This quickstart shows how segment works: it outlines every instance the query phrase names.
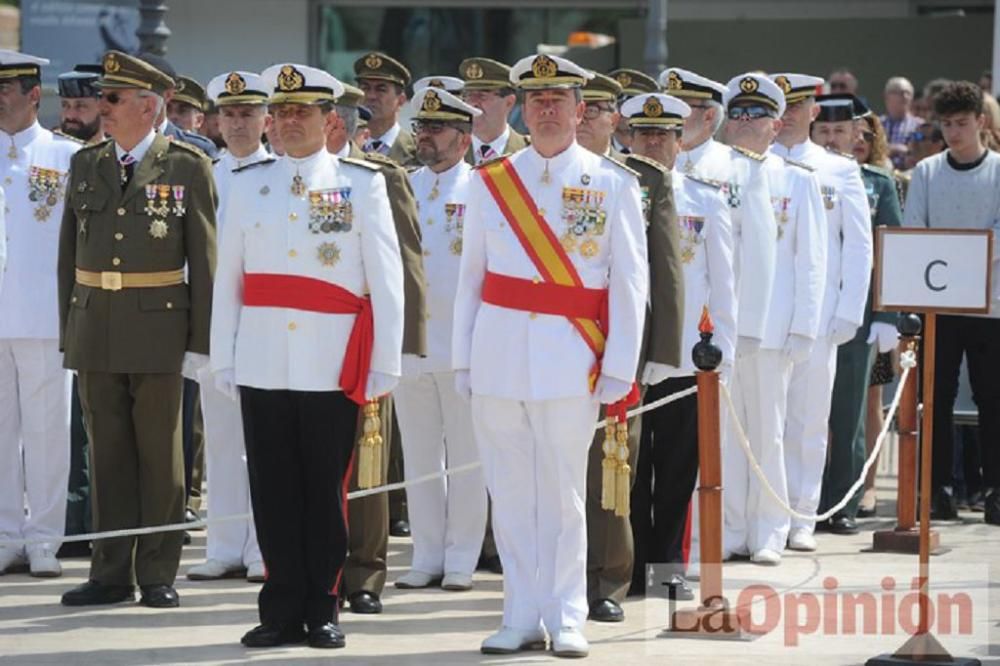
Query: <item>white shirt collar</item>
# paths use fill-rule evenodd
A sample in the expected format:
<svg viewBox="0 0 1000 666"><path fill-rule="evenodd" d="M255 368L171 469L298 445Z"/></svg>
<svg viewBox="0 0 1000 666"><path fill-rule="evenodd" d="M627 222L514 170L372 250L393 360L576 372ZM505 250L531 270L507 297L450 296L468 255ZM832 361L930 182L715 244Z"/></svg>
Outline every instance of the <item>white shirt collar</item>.
<svg viewBox="0 0 1000 666"><path fill-rule="evenodd" d="M36 139L41 133L43 129L36 119L30 126L12 135L0 131L7 139L10 142L19 149L24 147Z"/></svg>
<svg viewBox="0 0 1000 666"><path fill-rule="evenodd" d="M121 161L122 157L127 153L132 156L137 164L141 162L148 151L156 136L156 131L150 130L148 134L131 150L127 151L122 148L116 141L115 144L115 149L118 160Z"/></svg>
<svg viewBox="0 0 1000 666"><path fill-rule="evenodd" d="M300 158L293 158L286 153L281 159L286 160L294 169L309 169L321 159L326 156L330 155L324 145L321 149L308 156Z"/></svg>
<svg viewBox="0 0 1000 666"><path fill-rule="evenodd" d="M579 155L579 151L585 150L574 140L565 150L551 158L545 158L539 154L534 144L531 145L531 149L527 151L530 162L538 166L541 171L547 171L551 174L555 174L561 171L576 161Z"/></svg>
<svg viewBox="0 0 1000 666"><path fill-rule="evenodd" d="M398 122L391 127L380 137L372 137L371 141L381 141L384 146L391 147L395 142L401 131L401 128Z"/></svg>
<svg viewBox="0 0 1000 666"><path fill-rule="evenodd" d="M510 134L510 126L506 125L504 131L494 140L488 144L498 156L503 154L509 140ZM474 156L477 163L482 161L482 155L481 148L485 143L478 138L474 134L472 138Z"/></svg>
<svg viewBox="0 0 1000 666"><path fill-rule="evenodd" d="M269 153L263 145L259 144L256 150L248 156L242 158L238 158L231 153L227 152L225 156L232 164L232 169L240 168L244 166L258 162L269 157Z"/></svg>
<svg viewBox="0 0 1000 666"><path fill-rule="evenodd" d="M338 158L348 157L350 152L351 146L351 141L345 141L344 145L339 150L334 153Z"/></svg>

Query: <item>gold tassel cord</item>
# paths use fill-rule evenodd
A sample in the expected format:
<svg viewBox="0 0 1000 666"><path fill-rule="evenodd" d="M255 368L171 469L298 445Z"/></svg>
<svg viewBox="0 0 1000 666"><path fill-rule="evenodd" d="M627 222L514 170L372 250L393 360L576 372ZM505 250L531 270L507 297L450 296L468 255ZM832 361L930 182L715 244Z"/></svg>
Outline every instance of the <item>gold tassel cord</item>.
<svg viewBox="0 0 1000 666"><path fill-rule="evenodd" d="M615 455L615 425L613 421L609 421L605 427L605 438L602 448L604 456L602 463L602 476L601 499L602 510L615 510L616 494L616 475L617 461Z"/></svg>
<svg viewBox="0 0 1000 666"><path fill-rule="evenodd" d="M359 443L358 478L358 487L363 490L379 485L382 456L382 450L381 421L379 415L379 404L377 399L368 402L364 405L362 433Z"/></svg>
<svg viewBox="0 0 1000 666"><path fill-rule="evenodd" d="M617 423L615 435L615 442L617 446L617 465L615 482L616 498L614 510L617 517L627 517L630 512L630 478L631 470L628 461L629 454L628 445L628 429L626 419Z"/></svg>

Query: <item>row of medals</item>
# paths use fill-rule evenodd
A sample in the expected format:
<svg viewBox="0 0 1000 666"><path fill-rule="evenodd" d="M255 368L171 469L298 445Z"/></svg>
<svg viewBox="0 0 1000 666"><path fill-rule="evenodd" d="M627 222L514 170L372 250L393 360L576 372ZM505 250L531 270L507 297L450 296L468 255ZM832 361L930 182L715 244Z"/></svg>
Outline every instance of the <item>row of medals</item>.
<svg viewBox="0 0 1000 666"><path fill-rule="evenodd" d="M52 210L58 203L62 194L66 174L58 170L32 166L28 177L29 192L28 196L30 201L37 204L34 213L35 219L40 222L48 220L51 215Z"/></svg>
<svg viewBox="0 0 1000 666"><path fill-rule="evenodd" d="M705 218L700 216L692 216L678 215L678 223L680 228L681 254L681 259L683 263L688 264L694 260L697 246L702 243L702 232L704 228Z"/></svg>
<svg viewBox="0 0 1000 666"><path fill-rule="evenodd" d="M446 218L445 227L445 231L452 236L449 245L449 249L452 254L456 256L460 256L463 248L462 239L464 224L465 204L453 203L444 203L444 209ZM440 195L440 191L436 180L433 186L427 197L429 201L435 201ZM428 219L427 224L432 225L434 220ZM419 209L419 201L417 204Z"/></svg>
<svg viewBox="0 0 1000 666"><path fill-rule="evenodd" d="M145 186L145 194L146 198L145 213L153 218L150 223L148 231L149 235L156 239L165 239L170 231L166 220L167 216L172 214L178 217L183 217L187 209L184 202L185 194L185 186L181 185L160 184L152 183ZM171 203L171 194L174 199Z"/></svg>
<svg viewBox="0 0 1000 666"><path fill-rule="evenodd" d="M313 234L327 234L351 231L353 224L353 208L350 199L351 191L350 187L309 191L302 177L297 174L292 178L291 193L297 197L309 196L309 231ZM324 241L317 246L316 257L324 267L332 267L339 262L341 255L340 249L334 241Z"/></svg>
<svg viewBox="0 0 1000 666"><path fill-rule="evenodd" d="M592 258L598 254L600 247L595 237L603 235L607 219L607 214L603 207L605 192L580 188L565 187L562 193L562 204L561 218L566 228L559 240L566 253L577 251L585 258Z"/></svg>

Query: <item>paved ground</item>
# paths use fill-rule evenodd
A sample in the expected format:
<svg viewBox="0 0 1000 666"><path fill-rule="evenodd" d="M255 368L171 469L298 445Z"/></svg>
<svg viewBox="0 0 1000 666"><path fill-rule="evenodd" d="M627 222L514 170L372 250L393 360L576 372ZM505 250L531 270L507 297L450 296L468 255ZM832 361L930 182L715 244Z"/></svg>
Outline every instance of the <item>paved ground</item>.
<svg viewBox="0 0 1000 666"><path fill-rule="evenodd" d="M249 652L237 643L243 632L254 625L256 586L235 580L207 583L178 582L183 606L177 610L151 610L129 604L95 610L61 608L58 595L86 578L87 561L65 560L65 577L41 581L19 573L0 578L0 664L17 666L89 664L319 664L525 664L558 661L545 653L529 653L511 658L484 657L478 653L479 642L500 624L501 577L478 574L475 590L464 593L386 589L382 616L344 615L342 625L348 636L347 649L325 653L303 647ZM905 590L916 571L916 556L863 553L871 542L871 528L892 526L889 519L874 519L858 537L821 536L817 554L788 554L780 568L763 568L744 561L724 566L728 597L734 602L751 584L763 585L753 607L757 625L774 624L772 632L751 642L726 642L663 637L670 609L664 599L630 599L626 604L627 622L615 625L589 623L585 631L592 642L591 664L779 664L820 666L863 663L867 657L894 650L907 638L896 619L913 606ZM980 657L984 664L1000 665L1000 529L982 524L982 514L968 513L960 524L938 525L946 552L932 559L933 594L966 595L964 635L958 622L936 633L955 655ZM870 613L879 610L877 621L847 633L842 592L872 593ZM392 540L390 581L403 572L409 559L409 540ZM204 533L196 533L194 545L184 551L181 573L204 556ZM900 581L894 591L882 587L885 578ZM892 502L880 504L880 512L890 515Z"/></svg>

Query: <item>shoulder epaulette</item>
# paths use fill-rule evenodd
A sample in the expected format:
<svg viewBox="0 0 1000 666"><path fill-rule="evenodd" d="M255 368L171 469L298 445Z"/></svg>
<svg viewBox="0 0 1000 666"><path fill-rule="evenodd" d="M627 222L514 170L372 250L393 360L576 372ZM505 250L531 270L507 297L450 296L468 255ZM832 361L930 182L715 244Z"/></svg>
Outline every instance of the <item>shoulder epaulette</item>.
<svg viewBox="0 0 1000 666"><path fill-rule="evenodd" d="M244 165L232 170L232 173L239 173L257 167L268 165L275 163L277 159L273 157L269 157L261 160Z"/></svg>
<svg viewBox="0 0 1000 666"><path fill-rule="evenodd" d="M664 165L657 161L650 158L632 153L626 154L626 166L630 161L635 161L654 168L662 172L667 172L668 170Z"/></svg>
<svg viewBox="0 0 1000 666"><path fill-rule="evenodd" d="M207 159L212 159L202 149L182 139L175 139L172 137L167 137L168 140L171 146L175 146L192 153L200 157Z"/></svg>
<svg viewBox="0 0 1000 666"><path fill-rule="evenodd" d="M691 174L684 174L685 177L690 180L713 188L720 191L725 185L722 181L706 178Z"/></svg>
<svg viewBox="0 0 1000 666"><path fill-rule="evenodd" d="M855 161L854 155L846 153L833 149L829 147L826 147L827 152L831 154L851 160L852 162Z"/></svg>
<svg viewBox="0 0 1000 666"><path fill-rule="evenodd" d="M107 147L108 145L113 143L113 139L109 138L104 140L96 143L92 143L84 144L77 152L78 154L87 151L95 149Z"/></svg>
<svg viewBox="0 0 1000 666"><path fill-rule="evenodd" d="M387 156L377 152L365 152L364 155L363 160L391 166L401 166L398 162ZM341 158L344 159L359 159L357 158Z"/></svg>
<svg viewBox="0 0 1000 666"><path fill-rule="evenodd" d="M892 174L884 168L880 167L876 165L866 164L861 165L862 170L863 170L891 179L893 178Z"/></svg>
<svg viewBox="0 0 1000 666"><path fill-rule="evenodd" d="M763 162L766 158L764 155L739 146L730 146L734 151L753 160Z"/></svg>
<svg viewBox="0 0 1000 666"><path fill-rule="evenodd" d="M66 133L59 129L51 130L53 135L62 139L64 139L80 145L85 145L86 142L76 137L70 135Z"/></svg>
<svg viewBox="0 0 1000 666"><path fill-rule="evenodd" d="M372 163L376 160L369 160L366 154L365 159L361 159L348 157L344 157L340 158L340 161L346 163L373 171L377 171L381 168L379 165ZM395 165L395 162L388 160L391 164Z"/></svg>
<svg viewBox="0 0 1000 666"><path fill-rule="evenodd" d="M484 161L474 166L473 169L480 169L495 163L501 160L506 159L510 156L508 155L500 155Z"/></svg>
<svg viewBox="0 0 1000 666"><path fill-rule="evenodd" d="M624 163L616 159L606 155L603 155L602 158L618 167L623 170L636 177L640 177L640 173L634 169L628 166Z"/></svg>
<svg viewBox="0 0 1000 666"><path fill-rule="evenodd" d="M795 166L806 170L810 172L813 172L817 169L803 162L785 157L784 162L788 165Z"/></svg>

